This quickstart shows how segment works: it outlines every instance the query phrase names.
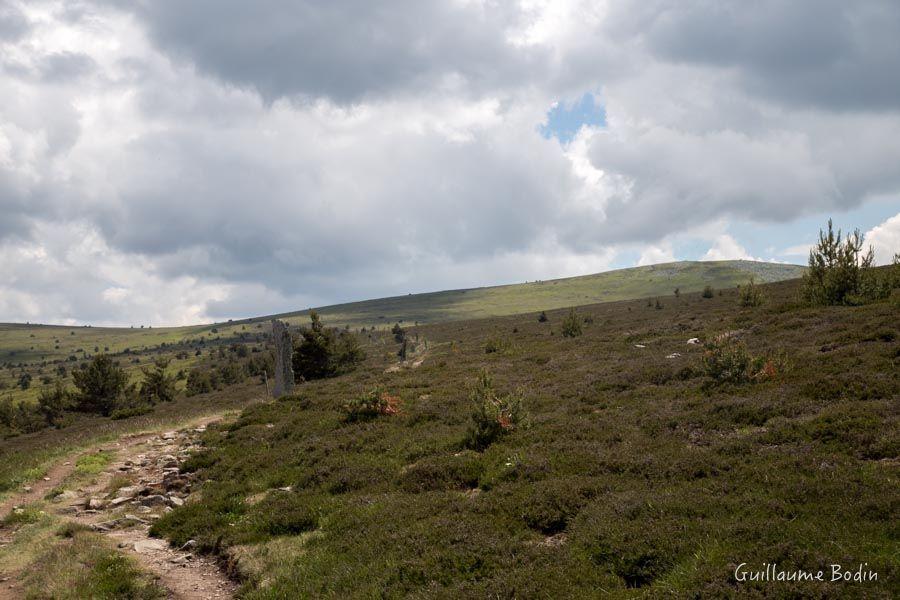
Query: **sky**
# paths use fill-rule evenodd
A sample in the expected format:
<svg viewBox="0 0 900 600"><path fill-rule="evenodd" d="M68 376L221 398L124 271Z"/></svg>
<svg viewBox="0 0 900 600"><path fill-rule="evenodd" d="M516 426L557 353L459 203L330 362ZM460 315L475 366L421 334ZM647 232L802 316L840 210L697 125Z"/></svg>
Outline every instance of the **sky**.
<svg viewBox="0 0 900 600"><path fill-rule="evenodd" d="M900 250L900 4L893 0L722 0L384 0L191 0L0 0L0 321L108 325L178 325L268 314L357 299L568 276L675 260L753 259L805 264L809 246L830 216L840 228L863 230L882 264Z"/></svg>

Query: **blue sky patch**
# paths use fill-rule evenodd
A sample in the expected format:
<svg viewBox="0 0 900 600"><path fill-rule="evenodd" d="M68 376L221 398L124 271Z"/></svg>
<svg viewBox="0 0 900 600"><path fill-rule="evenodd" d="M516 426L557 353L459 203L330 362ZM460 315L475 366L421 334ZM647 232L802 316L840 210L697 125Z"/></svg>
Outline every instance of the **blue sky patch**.
<svg viewBox="0 0 900 600"><path fill-rule="evenodd" d="M540 133L546 138L556 137L561 143L567 143L571 141L583 125L598 126L604 126L606 122L606 116L604 108L601 104L597 103L594 95L586 92L580 99L572 103L560 101L548 111L546 122L539 127Z"/></svg>

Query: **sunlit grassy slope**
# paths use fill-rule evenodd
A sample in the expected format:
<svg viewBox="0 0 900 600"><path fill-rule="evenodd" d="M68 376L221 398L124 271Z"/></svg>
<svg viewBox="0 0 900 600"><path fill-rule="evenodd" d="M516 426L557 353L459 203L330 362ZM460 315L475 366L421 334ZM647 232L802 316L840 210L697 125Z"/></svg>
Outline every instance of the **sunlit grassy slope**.
<svg viewBox="0 0 900 600"><path fill-rule="evenodd" d="M803 266L745 261L718 261L714 262L678 262L624 269L577 277L500 286L445 291L355 302L316 309L326 322L337 325L366 326L393 323L399 321L429 323L508 315L604 302L671 295L677 286L681 292L701 291L707 284L717 288L730 288L753 279L758 283L782 281L802 276ZM292 322L300 322L306 319L307 310L281 316Z"/></svg>
<svg viewBox="0 0 900 600"><path fill-rule="evenodd" d="M744 261L722 261L718 262L680 262L625 269L578 277L500 286L417 294L334 305L317 309L328 325L357 327L379 325L386 326L398 321L428 323L507 315L601 302L670 295L677 286L683 292L699 291L708 284L716 288L726 288L745 283L752 277L759 283L779 281L799 277L804 269L800 266ZM58 360L103 352L117 354L127 350L138 352L206 337L226 339L255 331L256 325L271 318L266 316L225 323L184 327L146 328L111 328L22 324L0 324L0 364L9 362L14 364ZM279 315L290 322L298 323L306 320L307 310Z"/></svg>

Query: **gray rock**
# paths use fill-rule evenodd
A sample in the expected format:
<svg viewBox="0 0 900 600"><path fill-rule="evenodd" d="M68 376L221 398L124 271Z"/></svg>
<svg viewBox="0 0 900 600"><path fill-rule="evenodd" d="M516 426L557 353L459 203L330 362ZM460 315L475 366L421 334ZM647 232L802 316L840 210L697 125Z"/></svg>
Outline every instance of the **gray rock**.
<svg viewBox="0 0 900 600"><path fill-rule="evenodd" d="M148 554L159 551L165 550L167 545L165 541L157 539L148 539L135 542L133 547L136 552L143 554Z"/></svg>
<svg viewBox="0 0 900 600"><path fill-rule="evenodd" d="M163 468L177 468L179 464L178 459L174 456L170 454L166 454L161 456L157 460L157 465Z"/></svg>
<svg viewBox="0 0 900 600"><path fill-rule="evenodd" d="M126 520L129 520L137 522L142 524L146 524L149 522L137 516L132 514L126 513L123 518Z"/></svg>
<svg viewBox="0 0 900 600"><path fill-rule="evenodd" d="M56 496L53 500L56 502L70 501L75 500L79 497L78 493L72 490L65 490L60 494Z"/></svg>
<svg viewBox="0 0 900 600"><path fill-rule="evenodd" d="M128 486L120 488L117 492L117 495L121 497L133 497L139 495L145 488L140 485L136 485L132 486Z"/></svg>
<svg viewBox="0 0 900 600"><path fill-rule="evenodd" d="M166 505L167 501L166 497L158 494L152 494L144 497L140 499L140 503L145 506L162 506Z"/></svg>
<svg viewBox="0 0 900 600"><path fill-rule="evenodd" d="M195 539L189 539L183 546L178 549L182 551L192 548L196 547L197 543Z"/></svg>

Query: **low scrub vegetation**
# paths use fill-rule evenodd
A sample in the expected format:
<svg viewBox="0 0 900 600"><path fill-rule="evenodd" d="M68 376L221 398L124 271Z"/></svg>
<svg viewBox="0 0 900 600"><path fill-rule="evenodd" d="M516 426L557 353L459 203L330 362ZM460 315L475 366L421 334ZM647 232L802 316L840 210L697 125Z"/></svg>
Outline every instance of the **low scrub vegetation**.
<svg viewBox="0 0 900 600"><path fill-rule="evenodd" d="M894 372L900 362L896 308L886 301L826 310L797 303L801 282L759 286L767 299L758 310L740 310L740 291L733 284L700 303L701 293L683 293L660 310L645 309L645 300L578 308L578 315L594 319L576 340L553 336L536 315L426 326L430 352L419 368L385 372L396 360L390 327L382 330L386 348L348 375L305 382L300 398L251 406L232 426L206 431L207 449L188 462L204 483L201 500L168 513L152 529L178 545L195 538L199 551L243 556L260 570L247 582L247 598L348 596L433 597L594 597L601 588L613 596L678 597L764 597L773 593L763 584L737 584L730 575L739 562L790 564L810 569L833 562L868 563L881 577L859 591L873 597L890 597L894 542L888 534L896 516L900 423L892 404L900 391ZM385 417L378 394L363 394L367 417L348 420L347 399L378 385L403 398L402 411ZM853 596L855 588L784 581L775 595L803 597ZM516 353L484 353L490 336L515 330ZM467 395L459 385L487 364L492 370L477 377ZM547 311L548 322L561 324L569 310Z"/></svg>
<svg viewBox="0 0 900 600"><path fill-rule="evenodd" d="M495 391L492 377L487 371L483 370L470 390L470 401L473 406L470 425L465 437L464 446L472 450L483 451L501 436L517 428L524 418L522 403L523 399L521 392L515 392L502 395Z"/></svg>
<svg viewBox="0 0 900 600"><path fill-rule="evenodd" d="M28 599L50 598L62 600L101 599L116 599L153 600L166 598L166 592L147 574L141 571L133 560L111 548L100 535L84 528L71 526L60 529L59 536L66 539L55 543L29 567L25 574L25 586Z"/></svg>
<svg viewBox="0 0 900 600"><path fill-rule="evenodd" d="M487 340L484 347L485 354L503 353L509 350L511 345L508 339L498 337L492 337Z"/></svg>
<svg viewBox="0 0 900 600"><path fill-rule="evenodd" d="M706 375L716 384L729 383L736 384L774 380L785 368L785 360L770 357L752 356L749 352L745 344L728 334L723 334L715 337L704 345L705 350L701 360L701 370Z"/></svg>
<svg viewBox="0 0 900 600"><path fill-rule="evenodd" d="M379 416L388 416L400 413L401 400L399 396L393 396L379 388L375 388L369 392L351 399L344 405L345 419L348 422L364 421L373 419Z"/></svg>
<svg viewBox="0 0 900 600"><path fill-rule="evenodd" d="M739 289L739 303L741 307L748 308L757 307L762 305L764 301L764 296L759 286L754 283L752 278L747 284Z"/></svg>
<svg viewBox="0 0 900 600"><path fill-rule="evenodd" d="M583 332L582 325L582 319L572 308L563 321L561 330L562 336L570 338L581 336Z"/></svg>

